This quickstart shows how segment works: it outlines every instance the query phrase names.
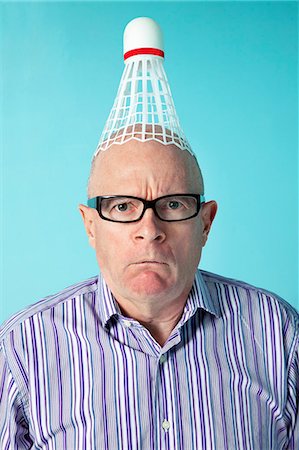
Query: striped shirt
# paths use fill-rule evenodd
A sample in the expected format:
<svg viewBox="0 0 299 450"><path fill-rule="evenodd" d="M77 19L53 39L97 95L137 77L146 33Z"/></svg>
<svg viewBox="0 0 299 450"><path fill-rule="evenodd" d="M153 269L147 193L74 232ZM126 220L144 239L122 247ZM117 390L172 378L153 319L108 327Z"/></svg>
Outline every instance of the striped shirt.
<svg viewBox="0 0 299 450"><path fill-rule="evenodd" d="M44 299L8 320L2 328L0 337L1 349L0 391L1 399L0 426L0 449L100 450L299 450L299 315L291 306L275 295L247 284L199 270L197 274L180 320L162 348L146 329L134 319L124 317L101 275L72 286L57 294Z"/></svg>

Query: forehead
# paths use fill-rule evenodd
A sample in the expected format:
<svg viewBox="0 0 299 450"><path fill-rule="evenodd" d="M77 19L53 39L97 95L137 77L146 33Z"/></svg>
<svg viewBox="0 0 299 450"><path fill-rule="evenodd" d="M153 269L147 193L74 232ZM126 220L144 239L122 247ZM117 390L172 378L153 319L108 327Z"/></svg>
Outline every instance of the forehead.
<svg viewBox="0 0 299 450"><path fill-rule="evenodd" d="M156 191L156 194L162 195L169 192L192 191L196 192L199 188L199 179L197 166L193 157L186 151L182 151L174 145L166 145L153 141L141 142L134 140L122 145L113 145L109 150L100 152L96 158L90 182L93 195L98 195L117 192L124 188L127 194L135 192L137 193L149 189Z"/></svg>

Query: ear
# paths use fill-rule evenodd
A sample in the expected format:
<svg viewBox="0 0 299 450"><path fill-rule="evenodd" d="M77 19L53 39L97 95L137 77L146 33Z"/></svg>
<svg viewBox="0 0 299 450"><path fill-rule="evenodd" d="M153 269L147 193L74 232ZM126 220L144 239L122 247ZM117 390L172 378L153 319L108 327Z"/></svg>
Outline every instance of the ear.
<svg viewBox="0 0 299 450"><path fill-rule="evenodd" d="M203 204L201 212L201 217L203 225L202 244L203 247L206 244L211 227L217 211L218 207L217 208L217 203L214 201L210 201L208 202Z"/></svg>
<svg viewBox="0 0 299 450"><path fill-rule="evenodd" d="M79 204L78 208L82 217L86 232L89 240L89 244L94 248L95 248L95 219L94 214L95 210L86 206L82 204Z"/></svg>

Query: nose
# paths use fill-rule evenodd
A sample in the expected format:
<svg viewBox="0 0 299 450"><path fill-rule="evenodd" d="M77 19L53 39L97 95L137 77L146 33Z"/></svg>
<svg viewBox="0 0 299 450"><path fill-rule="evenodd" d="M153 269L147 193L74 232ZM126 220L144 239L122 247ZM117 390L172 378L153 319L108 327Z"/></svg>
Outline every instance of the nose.
<svg viewBox="0 0 299 450"><path fill-rule="evenodd" d="M134 233L134 240L138 241L142 240L146 240L149 242L155 241L160 243L166 239L166 234L163 229L165 225L154 213L153 209L149 208L145 211L144 215L140 221L135 223L137 226Z"/></svg>

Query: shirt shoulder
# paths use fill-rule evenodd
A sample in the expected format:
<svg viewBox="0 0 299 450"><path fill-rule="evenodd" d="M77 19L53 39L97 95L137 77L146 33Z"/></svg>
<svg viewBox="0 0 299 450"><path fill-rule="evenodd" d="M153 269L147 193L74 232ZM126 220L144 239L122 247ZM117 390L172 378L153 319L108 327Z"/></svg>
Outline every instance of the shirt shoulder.
<svg viewBox="0 0 299 450"><path fill-rule="evenodd" d="M13 315L0 326L0 342L13 330L19 326L23 322L35 315L50 309L79 296L93 292L97 289L98 276L94 276L86 280L79 282L68 287L57 293L45 297Z"/></svg>
<svg viewBox="0 0 299 450"><path fill-rule="evenodd" d="M246 282L222 276L217 274L202 270L200 270L202 276L210 292L213 297L217 296L220 306L226 304L228 299L230 304L232 301L239 314L241 310L243 314L249 304L253 311L261 313L261 307L267 308L267 309L273 316L282 318L283 322L286 321L292 325L295 334L299 335L299 313L295 308L284 299L275 293L263 288L257 287Z"/></svg>

